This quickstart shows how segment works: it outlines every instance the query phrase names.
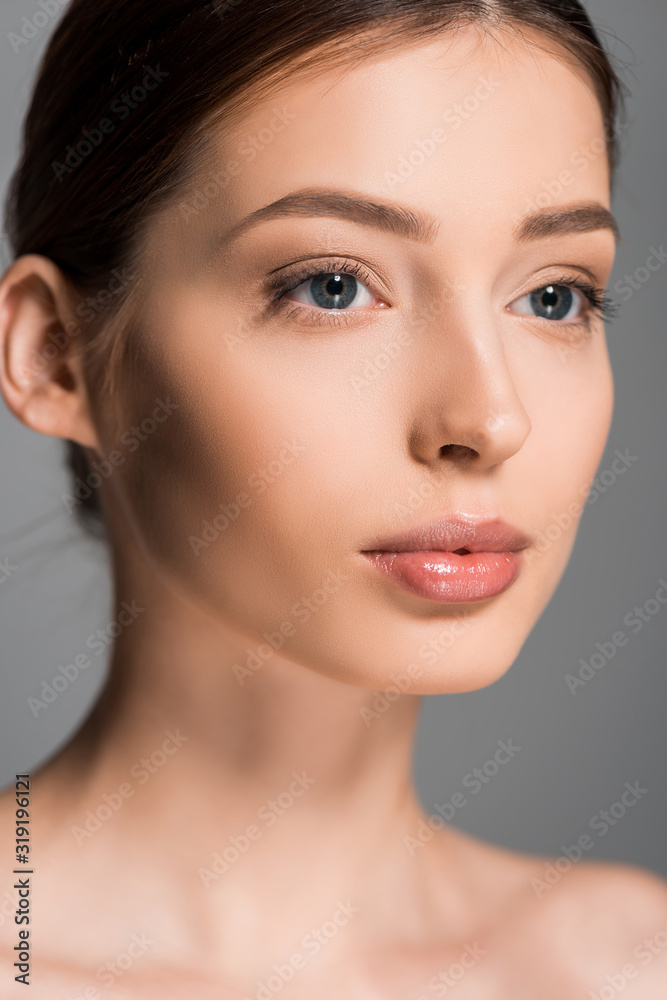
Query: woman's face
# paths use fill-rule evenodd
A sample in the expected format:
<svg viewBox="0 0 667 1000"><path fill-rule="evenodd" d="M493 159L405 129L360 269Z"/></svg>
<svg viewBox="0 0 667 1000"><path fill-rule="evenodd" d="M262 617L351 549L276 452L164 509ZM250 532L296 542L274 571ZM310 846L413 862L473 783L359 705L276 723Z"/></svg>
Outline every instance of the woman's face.
<svg viewBox="0 0 667 1000"><path fill-rule="evenodd" d="M467 690L490 684L508 669L560 580L572 547L581 511L609 432L614 393L602 320L574 282L604 289L612 268L616 240L604 212L609 206L609 177L601 112L591 84L580 69L508 34L497 40L468 28L368 59L363 65L295 75L215 138L214 152L176 204L150 223L140 321L130 335L134 364L120 380L115 420L95 415L104 454L119 450L126 458L104 486L118 532L130 531L170 586L265 655L283 656L330 676L372 690L398 683L415 694ZM528 546L517 556L493 556L445 556L425 578L408 558L403 578L442 581L442 591L413 592L362 553L389 539L443 518L473 524L501 519L524 536ZM170 414L141 440L132 431L160 405ZM503 590L504 571L515 562L519 572ZM333 192L373 204L334 203ZM524 224L536 212L548 215L547 223ZM282 214L264 208L291 197ZM559 213L597 206L574 217ZM455 530L449 548L462 546Z"/></svg>

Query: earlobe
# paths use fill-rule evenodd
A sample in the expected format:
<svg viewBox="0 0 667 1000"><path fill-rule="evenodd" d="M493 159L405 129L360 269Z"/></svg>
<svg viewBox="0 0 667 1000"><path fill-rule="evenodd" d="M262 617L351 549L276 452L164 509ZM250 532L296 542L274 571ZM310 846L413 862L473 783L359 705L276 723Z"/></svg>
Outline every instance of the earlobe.
<svg viewBox="0 0 667 1000"><path fill-rule="evenodd" d="M0 281L0 389L11 412L25 425L40 433L74 441L97 450L99 443L91 417L87 387L84 377L81 349L83 345L80 325L76 321L64 275L52 261L39 255L26 255L17 259Z"/></svg>

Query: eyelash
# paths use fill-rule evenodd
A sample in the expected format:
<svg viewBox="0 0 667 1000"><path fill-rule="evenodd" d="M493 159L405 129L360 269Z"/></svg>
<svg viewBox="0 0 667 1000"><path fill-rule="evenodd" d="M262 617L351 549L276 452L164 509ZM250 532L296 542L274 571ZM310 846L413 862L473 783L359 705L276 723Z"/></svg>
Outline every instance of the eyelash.
<svg viewBox="0 0 667 1000"><path fill-rule="evenodd" d="M324 268L311 264L286 276L274 279L269 288L271 294L271 306L276 311L286 311L286 318L305 313L317 324L332 323L339 326L341 321L348 322L345 317L357 310L330 310L318 309L287 300L286 296L296 288L313 277L331 273L347 273L357 278L372 290L373 278L360 263L334 259ZM520 298L550 286L564 286L578 290L588 302L589 308L585 320L574 323L560 323L549 320L543 320L553 326L568 327L580 327L590 329L593 317L610 322L617 316L619 305L606 292L583 279L565 275L528 291ZM525 318L541 319L537 316Z"/></svg>
<svg viewBox="0 0 667 1000"><path fill-rule="evenodd" d="M332 259L324 268L311 264L276 279L268 286L272 293L271 306L276 311L286 311L286 318L305 313L318 324L329 323L340 326L340 321L349 322L344 317L349 316L350 310L321 310L286 300L285 296L306 281L319 275L334 273L346 273L358 278L363 284L372 287L374 279L359 262L352 263L347 260Z"/></svg>
<svg viewBox="0 0 667 1000"><path fill-rule="evenodd" d="M604 321L610 322L617 316L620 306L602 288L598 288L583 279L565 275L556 279L550 279L546 284L531 290L527 294L552 286L564 286L576 289L582 293L589 303L589 309L585 320L578 323L555 323L549 320L544 320L552 325L558 325L564 327L583 327L589 330L594 316ZM533 317L537 320L541 317Z"/></svg>

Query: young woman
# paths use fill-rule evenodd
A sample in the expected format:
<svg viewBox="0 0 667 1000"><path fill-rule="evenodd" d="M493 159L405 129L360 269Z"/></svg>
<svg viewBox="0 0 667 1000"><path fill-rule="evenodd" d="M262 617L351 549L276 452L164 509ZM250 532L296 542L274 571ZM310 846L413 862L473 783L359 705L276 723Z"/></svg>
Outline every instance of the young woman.
<svg viewBox="0 0 667 1000"><path fill-rule="evenodd" d="M607 441L614 397L603 322L618 230L609 208L620 84L577 0L306 0L260 4L250 0L71 0L47 51L26 123L25 148L9 195L7 224L16 259L0 283L1 385L9 409L29 428L68 440L74 482L66 501L94 530L105 532L113 556L116 608L102 645L114 637L110 679L93 712L73 739L29 781L29 869L15 840L16 790L2 797L2 857L19 859L2 886L31 921L2 923L3 997L76 998L328 998L406 1000L447 995L478 1000L575 1000L609 996L623 977L623 997L663 1000L667 990L666 952L641 965L636 949L667 927L667 888L648 870L580 860L549 894L536 889L550 859L504 850L427 819L411 786L411 749L421 694L469 691L491 684L507 671L564 574L584 501ZM536 544L557 508L572 522L546 549ZM583 147L594 152L585 171L573 167L572 154Z"/></svg>

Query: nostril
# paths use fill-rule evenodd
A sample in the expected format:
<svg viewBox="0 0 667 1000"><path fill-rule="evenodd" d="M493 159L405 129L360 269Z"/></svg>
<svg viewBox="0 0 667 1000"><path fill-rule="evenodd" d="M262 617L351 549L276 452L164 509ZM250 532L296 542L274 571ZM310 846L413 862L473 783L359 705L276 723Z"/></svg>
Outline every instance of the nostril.
<svg viewBox="0 0 667 1000"><path fill-rule="evenodd" d="M453 444L448 444L440 447L440 453L442 457L449 457L465 459L469 459L475 456L478 453L473 449L465 445Z"/></svg>

